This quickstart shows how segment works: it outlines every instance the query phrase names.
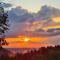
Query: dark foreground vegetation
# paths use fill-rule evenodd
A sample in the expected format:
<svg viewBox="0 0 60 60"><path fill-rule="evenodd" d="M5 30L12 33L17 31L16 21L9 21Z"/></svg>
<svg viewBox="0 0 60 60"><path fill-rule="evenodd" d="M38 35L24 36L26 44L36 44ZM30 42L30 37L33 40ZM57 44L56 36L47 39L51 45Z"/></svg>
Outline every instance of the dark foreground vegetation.
<svg viewBox="0 0 60 60"><path fill-rule="evenodd" d="M0 49L0 60L60 60L60 46L51 47L53 46L49 47L46 47L48 48L42 47L37 50L31 51L24 54L20 53L13 54L13 53L5 49L1 48Z"/></svg>

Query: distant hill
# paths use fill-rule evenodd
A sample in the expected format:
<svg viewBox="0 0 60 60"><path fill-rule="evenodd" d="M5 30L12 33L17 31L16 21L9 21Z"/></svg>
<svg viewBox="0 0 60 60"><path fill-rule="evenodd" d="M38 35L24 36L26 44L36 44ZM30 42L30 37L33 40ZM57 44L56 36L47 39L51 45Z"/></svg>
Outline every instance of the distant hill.
<svg viewBox="0 0 60 60"><path fill-rule="evenodd" d="M0 56L9 56L13 54L10 50L4 48L0 48Z"/></svg>

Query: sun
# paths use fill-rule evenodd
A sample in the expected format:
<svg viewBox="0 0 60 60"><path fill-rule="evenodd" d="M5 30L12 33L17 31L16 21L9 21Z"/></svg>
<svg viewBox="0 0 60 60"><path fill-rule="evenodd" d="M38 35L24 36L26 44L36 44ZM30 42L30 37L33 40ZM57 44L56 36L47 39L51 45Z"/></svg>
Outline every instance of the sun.
<svg viewBox="0 0 60 60"><path fill-rule="evenodd" d="M29 41L29 38L25 38L24 41L27 42Z"/></svg>

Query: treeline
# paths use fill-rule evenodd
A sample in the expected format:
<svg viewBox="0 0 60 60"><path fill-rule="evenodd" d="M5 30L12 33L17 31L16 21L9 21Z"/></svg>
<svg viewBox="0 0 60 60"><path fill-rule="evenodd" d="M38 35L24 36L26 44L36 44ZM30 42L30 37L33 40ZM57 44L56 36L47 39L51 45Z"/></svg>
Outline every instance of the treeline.
<svg viewBox="0 0 60 60"><path fill-rule="evenodd" d="M24 54L20 53L17 53L13 56L8 56L8 54L6 55L0 55L0 60L60 60L60 46L54 46L56 47L49 46L51 47L42 47L37 50L31 51Z"/></svg>

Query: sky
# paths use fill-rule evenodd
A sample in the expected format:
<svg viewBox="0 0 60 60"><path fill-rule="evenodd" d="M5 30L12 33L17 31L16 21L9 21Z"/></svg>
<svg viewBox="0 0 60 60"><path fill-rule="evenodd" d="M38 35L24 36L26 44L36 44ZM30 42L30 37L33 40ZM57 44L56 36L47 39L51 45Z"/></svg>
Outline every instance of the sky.
<svg viewBox="0 0 60 60"><path fill-rule="evenodd" d="M20 6L25 9L26 9L30 12L36 12L40 10L41 6L46 5L54 6L55 7L60 9L60 0L0 0L1 2L5 2L13 4L14 8L16 6Z"/></svg>
<svg viewBox="0 0 60 60"><path fill-rule="evenodd" d="M9 8L7 9L11 8L12 9L8 11L8 13L9 17L7 18L11 21L9 21L11 26L10 25L10 29L8 33L6 34L7 36L6 40L10 43L8 47L27 47L25 46L29 47L33 47L36 46L37 47L42 46L46 45L44 46L51 45L56 45L60 44L60 43L58 43L60 39L60 31L59 33L58 28L60 28L60 9L59 11L60 7L60 0L0 0L0 2L4 2L8 4L6 5L10 5L8 6ZM43 6L45 7L43 11L42 9L41 13L42 13L40 17L39 13L40 14L38 11L40 11L42 6ZM56 29L57 31L54 30L54 31L50 33L51 32L45 32L49 29L53 29L51 30ZM47 6L53 6L50 8L51 7L47 7ZM36 15L34 14L33 13L33 12L37 14ZM47 9L49 11L44 10ZM46 6L45 6L43 5L48 5ZM50 20L51 17L52 20ZM52 8L55 7L57 8ZM55 9L58 8L57 10ZM33 14L33 19L32 17ZM39 30L42 29L44 30ZM23 8L20 8L21 7ZM28 11L30 12L27 12ZM32 21L34 22L31 22ZM55 33L56 32L58 33Z"/></svg>

